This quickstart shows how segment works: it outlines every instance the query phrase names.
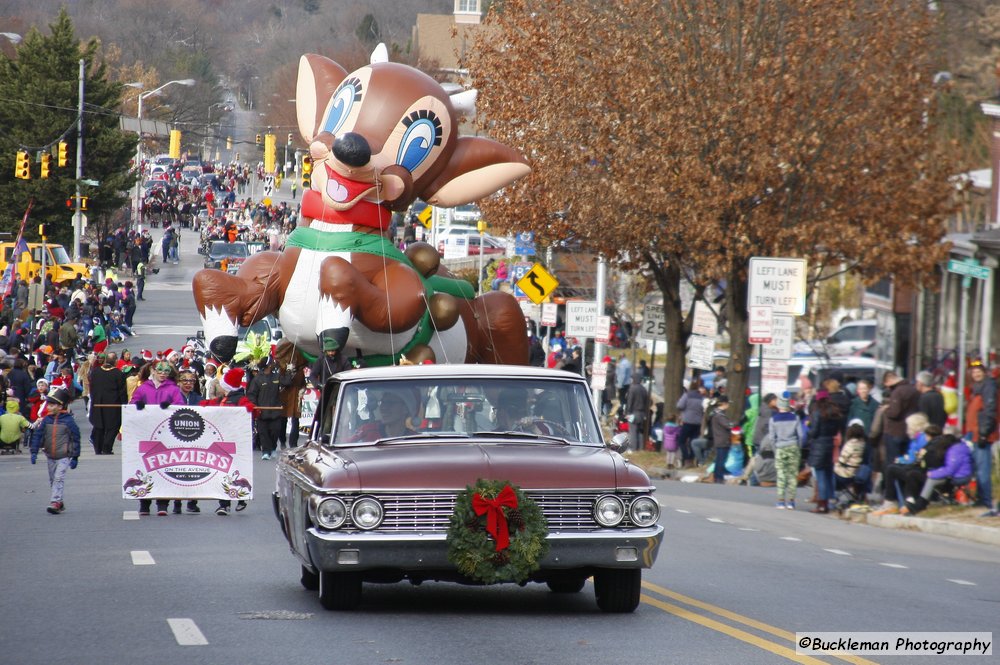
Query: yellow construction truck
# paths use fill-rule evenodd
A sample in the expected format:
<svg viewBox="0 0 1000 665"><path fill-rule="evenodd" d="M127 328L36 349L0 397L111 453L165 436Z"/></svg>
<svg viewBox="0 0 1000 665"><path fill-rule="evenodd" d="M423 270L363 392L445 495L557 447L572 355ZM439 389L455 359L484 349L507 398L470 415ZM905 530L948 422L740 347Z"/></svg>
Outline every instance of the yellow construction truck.
<svg viewBox="0 0 1000 665"><path fill-rule="evenodd" d="M90 278L90 269L85 263L73 263L65 248L60 244L45 243L44 248L47 254L46 259L46 271L54 284L68 283L76 279L78 274L85 280ZM19 279L30 281L41 272L43 243L27 243L28 251L21 252L20 256L14 257L15 242L2 242L0 246L0 274L5 272L9 263L13 260L16 266L16 273Z"/></svg>

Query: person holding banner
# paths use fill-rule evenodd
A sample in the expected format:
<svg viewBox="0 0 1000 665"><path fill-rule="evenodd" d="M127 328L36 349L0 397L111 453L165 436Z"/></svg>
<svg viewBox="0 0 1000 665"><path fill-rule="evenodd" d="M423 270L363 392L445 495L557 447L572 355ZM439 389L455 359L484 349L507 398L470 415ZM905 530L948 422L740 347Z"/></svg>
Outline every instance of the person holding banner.
<svg viewBox="0 0 1000 665"><path fill-rule="evenodd" d="M142 410L149 404L157 405L161 408L165 408L171 405L185 405L185 400L181 391L172 378L174 370L172 366L162 359L156 363L147 380L136 388L129 403L135 405L137 409ZM157 515L166 517L169 504L171 499L156 499ZM150 515L151 499L140 499L139 516ZM196 500L190 500L188 504L188 512L195 513L200 512ZM175 502L174 514L180 513L180 500ZM95 396L95 409L98 402ZM124 390L124 377L122 383Z"/></svg>
<svg viewBox="0 0 1000 665"><path fill-rule="evenodd" d="M247 398L244 387L246 375L244 368L234 367L226 371L218 380L218 387L226 394L215 400L206 400L201 402L201 406L230 406L243 407L253 414L255 405ZM230 500L219 500L219 505L215 513L220 516L225 516L229 515L232 503ZM241 500L237 502L236 511L241 511L247 507L247 502Z"/></svg>

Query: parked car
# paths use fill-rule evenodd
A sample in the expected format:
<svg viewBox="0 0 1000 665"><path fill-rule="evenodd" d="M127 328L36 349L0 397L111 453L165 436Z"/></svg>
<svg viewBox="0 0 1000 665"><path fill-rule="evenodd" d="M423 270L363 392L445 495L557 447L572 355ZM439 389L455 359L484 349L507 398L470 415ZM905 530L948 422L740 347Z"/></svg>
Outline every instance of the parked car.
<svg viewBox="0 0 1000 665"><path fill-rule="evenodd" d="M228 272L235 273L239 267L250 255L249 250L246 243L241 241L236 242L214 241L210 245L204 261L204 268L213 268L224 269Z"/></svg>
<svg viewBox="0 0 1000 665"><path fill-rule="evenodd" d="M802 377L806 377L814 388L818 388L824 379L834 372L840 372L844 379L843 385L850 386L863 378L872 382L874 387L873 393L878 399L881 394L882 381L886 372L894 370L891 364L868 357L826 357L814 355L795 355L788 361L786 390L793 395L802 391ZM759 359L753 358L750 363L748 380L750 389L754 392L758 390L760 383L760 374Z"/></svg>
<svg viewBox="0 0 1000 665"><path fill-rule="evenodd" d="M861 352L873 345L876 339L877 323L875 319L865 319L844 323L823 340L810 340L797 342L793 347L793 351L797 353L813 353L832 357L841 356L847 356Z"/></svg>
<svg viewBox="0 0 1000 665"><path fill-rule="evenodd" d="M301 585L317 592L325 609L349 610L361 603L363 583L442 581L475 584L505 581L546 583L553 592L576 593L593 577L597 605L605 612L632 612L639 603L642 569L653 566L663 535L654 488L647 475L616 452L622 439L604 440L585 379L565 372L529 367L443 364L349 370L328 380L307 443L280 456L273 504L282 530L301 567ZM524 551L548 552L526 566L523 580L483 580L456 562L469 562L465 528L488 551L486 571L506 564L495 556L501 540L489 540L477 521L463 521L461 507L472 497L469 488L485 480L504 481L527 499L517 504L522 526L530 510L546 523L540 534L504 557L525 557ZM385 424L407 416L407 428L389 433Z"/></svg>
<svg viewBox="0 0 1000 665"><path fill-rule="evenodd" d="M440 255L444 257L446 245L454 243L458 239L467 243L468 251L468 255L477 256L480 254L480 235L474 232L472 233L450 234L438 243L438 250ZM486 234L482 235L482 253L486 255L502 254L506 254L506 244L502 239Z"/></svg>
<svg viewBox="0 0 1000 665"><path fill-rule="evenodd" d="M283 338L283 333L279 321L274 315L268 314L262 319L248 326L238 326L237 336L239 340L245 339L248 332L253 332L259 335L266 334L267 338L273 342Z"/></svg>

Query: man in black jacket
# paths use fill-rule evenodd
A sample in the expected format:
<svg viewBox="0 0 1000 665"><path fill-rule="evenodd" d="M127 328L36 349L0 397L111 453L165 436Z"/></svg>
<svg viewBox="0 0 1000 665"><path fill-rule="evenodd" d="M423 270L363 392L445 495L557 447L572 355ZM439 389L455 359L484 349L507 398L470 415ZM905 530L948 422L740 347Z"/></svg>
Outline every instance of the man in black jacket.
<svg viewBox="0 0 1000 665"><path fill-rule="evenodd" d="M939 391L935 388L933 375L927 371L922 371L917 374L915 383L917 390L920 394L918 404L918 411L923 413L927 416L929 423L937 426L943 430L947 420L943 397Z"/></svg>
<svg viewBox="0 0 1000 665"><path fill-rule="evenodd" d="M281 390L290 386L294 377L294 364L284 371L279 371L275 359L265 359L262 368L252 380L247 390L247 397L257 408L256 423L262 460L269 460L274 453L279 435L284 430L287 423L280 394Z"/></svg>

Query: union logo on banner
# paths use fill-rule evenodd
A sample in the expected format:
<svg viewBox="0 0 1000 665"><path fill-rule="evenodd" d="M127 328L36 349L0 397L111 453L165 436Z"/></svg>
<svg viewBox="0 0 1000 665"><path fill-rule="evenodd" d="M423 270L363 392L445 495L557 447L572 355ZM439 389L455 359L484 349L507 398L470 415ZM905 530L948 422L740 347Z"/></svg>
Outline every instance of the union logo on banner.
<svg viewBox="0 0 1000 665"><path fill-rule="evenodd" d="M123 410L122 443L122 498L235 499L252 499L253 480L251 415L244 409L220 407L183 407L171 406L166 409L149 406L142 411L127 405Z"/></svg>

